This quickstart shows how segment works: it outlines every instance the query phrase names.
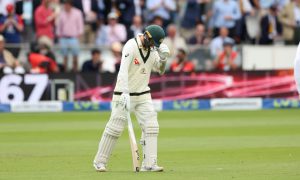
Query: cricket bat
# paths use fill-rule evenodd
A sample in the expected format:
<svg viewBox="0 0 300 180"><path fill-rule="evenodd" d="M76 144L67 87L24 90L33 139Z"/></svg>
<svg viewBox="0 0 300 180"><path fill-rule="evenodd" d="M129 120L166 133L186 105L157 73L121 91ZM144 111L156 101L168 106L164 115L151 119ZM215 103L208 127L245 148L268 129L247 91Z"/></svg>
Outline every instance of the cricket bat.
<svg viewBox="0 0 300 180"><path fill-rule="evenodd" d="M133 171L138 172L139 172L140 168L140 164L139 161L140 159L138 147L137 145L135 136L132 123L130 115L130 112L128 112L127 114L128 118L127 116L128 122L128 130L130 143L132 155L133 165Z"/></svg>

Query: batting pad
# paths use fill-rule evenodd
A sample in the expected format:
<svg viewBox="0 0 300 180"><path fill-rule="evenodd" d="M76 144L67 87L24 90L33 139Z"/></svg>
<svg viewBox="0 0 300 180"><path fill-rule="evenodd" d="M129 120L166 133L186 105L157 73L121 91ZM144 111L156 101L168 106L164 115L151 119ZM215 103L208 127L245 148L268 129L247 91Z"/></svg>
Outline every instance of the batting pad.
<svg viewBox="0 0 300 180"><path fill-rule="evenodd" d="M151 167L157 164L157 139L159 131L159 127L158 123L156 119L152 119L151 121L146 121L145 125L144 140L144 145L143 149L144 153L144 165L147 167Z"/></svg>
<svg viewBox="0 0 300 180"><path fill-rule="evenodd" d="M107 124L105 130L101 139L99 143L99 146L98 151L95 157L94 161L96 164L100 163L107 164L107 163L115 145L118 139L121 135L123 131L126 124L126 118L122 116L113 117L113 115L110 120Z"/></svg>

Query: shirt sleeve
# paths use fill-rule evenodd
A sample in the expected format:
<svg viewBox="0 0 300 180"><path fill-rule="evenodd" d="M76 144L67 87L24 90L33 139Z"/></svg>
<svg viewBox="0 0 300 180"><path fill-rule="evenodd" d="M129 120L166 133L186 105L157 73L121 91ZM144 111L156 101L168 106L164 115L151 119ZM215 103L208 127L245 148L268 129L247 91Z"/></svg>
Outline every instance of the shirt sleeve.
<svg viewBox="0 0 300 180"><path fill-rule="evenodd" d="M132 61L133 61L134 53L134 47L131 45L134 43L130 43L133 41L131 40L124 45L122 52L122 56L120 68L118 75L118 82L117 82L122 89L121 91L124 92L129 92L128 81L129 66Z"/></svg>
<svg viewBox="0 0 300 180"><path fill-rule="evenodd" d="M298 92L300 95L300 42L297 49L297 51L296 56L294 62L294 74L295 80L297 87Z"/></svg>

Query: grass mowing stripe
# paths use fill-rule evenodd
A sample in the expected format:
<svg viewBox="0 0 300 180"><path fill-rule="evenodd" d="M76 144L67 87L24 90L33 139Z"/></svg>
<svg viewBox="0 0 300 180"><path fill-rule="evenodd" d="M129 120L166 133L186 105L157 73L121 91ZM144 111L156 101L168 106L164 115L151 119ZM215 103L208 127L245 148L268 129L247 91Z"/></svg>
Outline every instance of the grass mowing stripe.
<svg viewBox="0 0 300 180"><path fill-rule="evenodd" d="M159 164L165 167L166 173L132 173L131 157L127 131L125 130L114 151L108 166L110 173L96 173L92 167L91 163L96 152L100 137L109 116L108 112L82 113L40 113L0 114L0 179L108 179L112 180L117 179L162 179L166 180L195 179L300 179L299 169L300 165L300 125L299 110L268 110L264 111L172 111L159 113L160 132L159 139ZM141 133L135 121L135 128L137 136Z"/></svg>

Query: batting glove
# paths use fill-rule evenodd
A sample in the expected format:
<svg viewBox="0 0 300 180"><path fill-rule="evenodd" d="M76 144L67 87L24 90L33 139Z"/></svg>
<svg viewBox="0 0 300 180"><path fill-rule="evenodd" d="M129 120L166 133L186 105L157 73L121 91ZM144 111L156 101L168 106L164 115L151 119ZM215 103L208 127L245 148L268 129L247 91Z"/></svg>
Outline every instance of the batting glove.
<svg viewBox="0 0 300 180"><path fill-rule="evenodd" d="M167 45L162 43L162 45L161 43L158 49L158 51L161 61L165 62L170 55L170 51Z"/></svg>
<svg viewBox="0 0 300 180"><path fill-rule="evenodd" d="M130 109L130 98L129 93L122 93L118 102L118 104L122 109L127 110L129 111Z"/></svg>

